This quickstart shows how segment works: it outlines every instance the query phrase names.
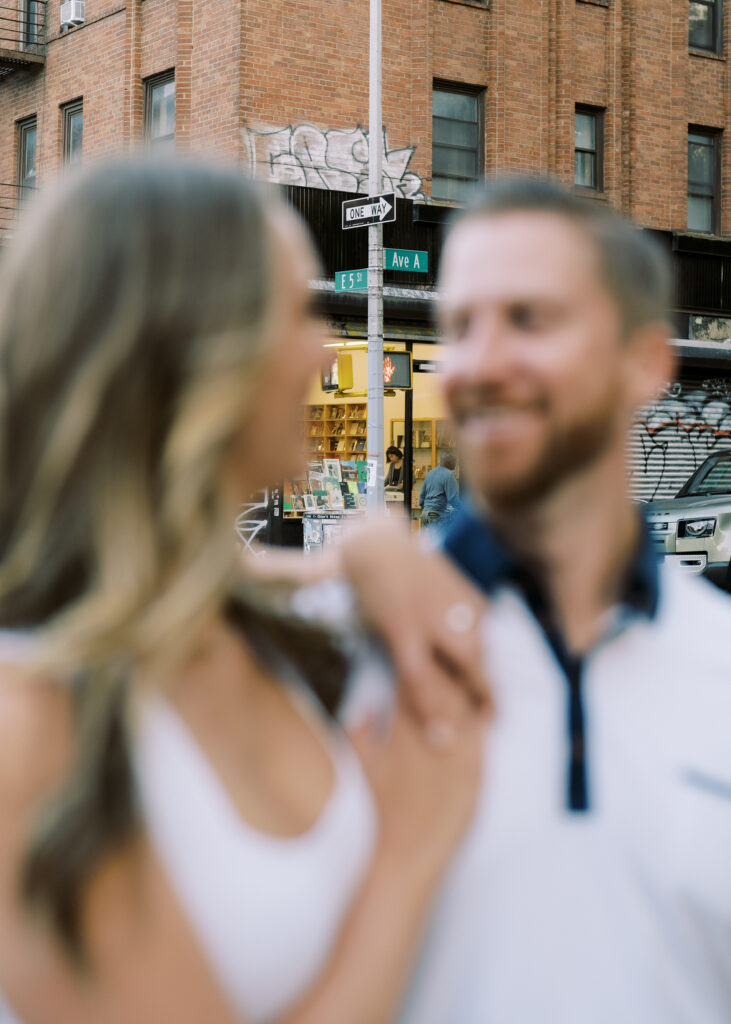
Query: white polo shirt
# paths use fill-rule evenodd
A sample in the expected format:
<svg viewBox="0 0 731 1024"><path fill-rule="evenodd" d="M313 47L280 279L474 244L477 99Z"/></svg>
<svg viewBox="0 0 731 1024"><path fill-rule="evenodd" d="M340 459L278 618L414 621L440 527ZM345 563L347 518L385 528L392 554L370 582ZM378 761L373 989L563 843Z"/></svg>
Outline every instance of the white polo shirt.
<svg viewBox="0 0 731 1024"><path fill-rule="evenodd" d="M616 628L582 662L581 678L588 799L586 810L571 810L566 786L571 750L566 676L544 632L517 587L507 583L496 587L483 626L487 668L497 711L487 735L483 785L473 824L439 894L400 1024L729 1024L731 1020L731 600L705 582L662 571L655 616L637 615ZM355 689L353 708L377 698L378 674L372 665Z"/></svg>

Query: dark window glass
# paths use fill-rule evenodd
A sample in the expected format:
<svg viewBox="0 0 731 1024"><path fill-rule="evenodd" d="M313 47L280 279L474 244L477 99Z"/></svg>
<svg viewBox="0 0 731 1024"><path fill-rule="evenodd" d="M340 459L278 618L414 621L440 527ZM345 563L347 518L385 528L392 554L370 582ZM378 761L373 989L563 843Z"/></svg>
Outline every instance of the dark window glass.
<svg viewBox="0 0 731 1024"><path fill-rule="evenodd" d="M169 71L145 81L145 136L150 147L159 150L174 149L175 127L175 85L174 72Z"/></svg>
<svg viewBox="0 0 731 1024"><path fill-rule="evenodd" d="M691 47L708 50L714 52L719 52L721 41L721 6L722 0L689 0L689 43Z"/></svg>
<svg viewBox="0 0 731 1024"><path fill-rule="evenodd" d="M441 117L476 123L478 115L478 100L476 95L444 90L435 89L433 95L433 115Z"/></svg>
<svg viewBox="0 0 731 1024"><path fill-rule="evenodd" d="M62 127L63 155L64 164L72 165L77 164L81 161L83 144L83 100L77 100L72 103L66 104L62 109L63 122Z"/></svg>
<svg viewBox="0 0 731 1024"><path fill-rule="evenodd" d="M700 495L710 493L727 494L731 493L731 457L725 456L719 456L716 460L710 459L702 465L683 490L684 496Z"/></svg>
<svg viewBox="0 0 731 1024"><path fill-rule="evenodd" d="M439 117L433 117L433 140L435 144L454 145L472 149L476 149L478 141L477 124L452 121Z"/></svg>
<svg viewBox="0 0 731 1024"><path fill-rule="evenodd" d="M602 190L603 111L576 107L575 119L574 160L575 185L596 190Z"/></svg>
<svg viewBox="0 0 731 1024"><path fill-rule="evenodd" d="M21 189L21 199L27 189L32 189L36 187L36 152L37 130L36 118L32 117L18 124L18 184Z"/></svg>
<svg viewBox="0 0 731 1024"><path fill-rule="evenodd" d="M470 187L480 177L480 98L473 92L464 92L443 88L435 88L433 92L432 151L432 198L459 201L464 200Z"/></svg>
<svg viewBox="0 0 731 1024"><path fill-rule="evenodd" d="M443 175L457 177L474 182L477 177L477 164L476 153L472 150L466 150L441 146L433 146L433 163L438 172Z"/></svg>
<svg viewBox="0 0 731 1024"><path fill-rule="evenodd" d="M693 130L688 132L688 201L687 228L692 231L711 233L715 230L717 199L717 182L718 134Z"/></svg>
<svg viewBox="0 0 731 1024"><path fill-rule="evenodd" d="M34 48L41 40L40 36L42 23L43 10L38 0L20 0L19 8L20 20L21 49L27 47Z"/></svg>

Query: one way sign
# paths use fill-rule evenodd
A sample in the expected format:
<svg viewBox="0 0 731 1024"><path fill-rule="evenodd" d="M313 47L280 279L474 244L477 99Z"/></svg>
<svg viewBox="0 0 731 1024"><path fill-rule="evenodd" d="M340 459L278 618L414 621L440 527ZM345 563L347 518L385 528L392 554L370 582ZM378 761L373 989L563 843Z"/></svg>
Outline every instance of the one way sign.
<svg viewBox="0 0 731 1024"><path fill-rule="evenodd" d="M393 222L396 218L396 200L395 193L391 192L383 195L347 200L342 203L342 228L347 229L370 226L386 222Z"/></svg>

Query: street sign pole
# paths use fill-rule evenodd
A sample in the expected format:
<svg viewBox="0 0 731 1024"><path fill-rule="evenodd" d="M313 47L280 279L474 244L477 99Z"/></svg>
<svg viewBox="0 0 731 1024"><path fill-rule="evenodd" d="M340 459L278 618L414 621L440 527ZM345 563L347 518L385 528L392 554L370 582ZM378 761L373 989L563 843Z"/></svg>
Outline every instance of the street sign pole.
<svg viewBox="0 0 731 1024"><path fill-rule="evenodd" d="M378 513L384 507L384 420L383 337L383 227L381 223L368 227L368 368L367 447L369 457L377 459L377 470L367 488L367 507L369 516ZM369 111L369 196L380 195L382 184L382 31L381 0L370 0Z"/></svg>

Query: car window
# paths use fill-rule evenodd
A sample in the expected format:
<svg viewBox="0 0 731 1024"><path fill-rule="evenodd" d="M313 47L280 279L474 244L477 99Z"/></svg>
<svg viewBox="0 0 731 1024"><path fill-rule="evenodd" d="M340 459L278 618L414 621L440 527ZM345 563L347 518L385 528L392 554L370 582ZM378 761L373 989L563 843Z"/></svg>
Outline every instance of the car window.
<svg viewBox="0 0 731 1024"><path fill-rule="evenodd" d="M728 456L709 461L701 467L688 483L682 492L683 496L714 494L731 494L731 454Z"/></svg>

